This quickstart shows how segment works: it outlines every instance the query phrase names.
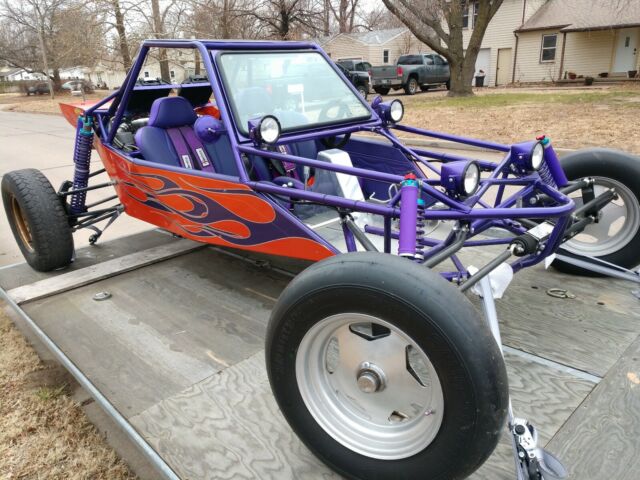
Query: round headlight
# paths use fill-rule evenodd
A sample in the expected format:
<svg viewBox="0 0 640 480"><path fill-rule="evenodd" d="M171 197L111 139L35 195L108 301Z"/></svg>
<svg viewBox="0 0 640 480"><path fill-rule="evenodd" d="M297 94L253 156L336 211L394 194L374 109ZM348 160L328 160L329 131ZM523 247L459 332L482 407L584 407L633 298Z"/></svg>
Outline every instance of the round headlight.
<svg viewBox="0 0 640 480"><path fill-rule="evenodd" d="M532 150L531 157L531 168L536 171L540 169L543 163L544 159L544 146L540 143L536 143Z"/></svg>
<svg viewBox="0 0 640 480"><path fill-rule="evenodd" d="M480 180L480 169L477 163L473 162L470 162L464 172L463 179L463 187L464 193L468 196L474 194L477 190L479 186Z"/></svg>
<svg viewBox="0 0 640 480"><path fill-rule="evenodd" d="M262 141L268 144L272 144L276 142L279 138L281 129L280 124L276 117L268 115L261 119L259 126L259 133L261 141Z"/></svg>
<svg viewBox="0 0 640 480"><path fill-rule="evenodd" d="M400 122L403 117L404 111L403 103L399 100L393 100L390 106L389 115L391 120L395 123Z"/></svg>

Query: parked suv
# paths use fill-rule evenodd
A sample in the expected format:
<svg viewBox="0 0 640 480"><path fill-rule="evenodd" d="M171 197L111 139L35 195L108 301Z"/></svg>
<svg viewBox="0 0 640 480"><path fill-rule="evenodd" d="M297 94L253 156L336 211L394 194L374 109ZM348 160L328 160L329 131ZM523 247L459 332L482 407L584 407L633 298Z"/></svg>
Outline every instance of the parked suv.
<svg viewBox="0 0 640 480"><path fill-rule="evenodd" d="M406 94L411 95L417 93L419 89L426 92L431 86L443 84L449 89L450 85L450 69L447 61L437 54L417 54L400 56L395 66L387 66L371 67L372 87L377 94L386 95L391 90L404 89Z"/></svg>
<svg viewBox="0 0 640 480"><path fill-rule="evenodd" d="M93 92L93 87L91 83L85 80L79 79L75 79L66 82L60 86L63 90L74 91L84 91L85 93L89 93Z"/></svg>
<svg viewBox="0 0 640 480"><path fill-rule="evenodd" d="M50 92L49 84L45 82L42 82L28 87L27 90L27 95L36 95L49 94Z"/></svg>
<svg viewBox="0 0 640 480"><path fill-rule="evenodd" d="M361 71L357 70L349 70L340 62L336 64L339 69L356 88L365 100L368 95L370 83L370 77L368 72Z"/></svg>

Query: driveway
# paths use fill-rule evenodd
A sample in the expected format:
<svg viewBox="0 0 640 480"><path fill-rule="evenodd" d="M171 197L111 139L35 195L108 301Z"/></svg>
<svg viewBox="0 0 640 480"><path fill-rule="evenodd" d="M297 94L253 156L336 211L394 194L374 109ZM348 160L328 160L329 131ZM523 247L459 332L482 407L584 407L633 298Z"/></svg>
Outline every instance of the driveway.
<svg viewBox="0 0 640 480"><path fill-rule="evenodd" d="M27 168L36 168L42 171L57 189L64 180L72 178L73 172L73 161L74 130L62 116L7 112L0 111L0 178L9 171ZM0 212L0 266L24 261L21 253L14 240L4 212ZM127 216L123 216L112 225L102 237L101 241L150 229L150 225ZM85 230L75 236L76 246L85 246L91 231ZM98 156L94 153L92 158L96 169L100 168ZM90 198L98 199L100 194L94 192Z"/></svg>

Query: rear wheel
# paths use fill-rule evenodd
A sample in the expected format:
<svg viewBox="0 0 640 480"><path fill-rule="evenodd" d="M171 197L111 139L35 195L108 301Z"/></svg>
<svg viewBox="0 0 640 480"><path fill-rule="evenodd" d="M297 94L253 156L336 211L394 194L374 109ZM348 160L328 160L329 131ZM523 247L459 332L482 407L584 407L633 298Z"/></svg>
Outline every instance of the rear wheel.
<svg viewBox="0 0 640 480"><path fill-rule="evenodd" d="M475 471L492 452L503 429L508 401L506 371L498 348L488 328L465 297L435 273L403 258L377 253L357 253L337 256L314 265L297 277L283 292L272 314L267 335L266 361L271 385L280 408L291 426L306 445L331 468L350 479L372 479L421 478L440 479L463 478Z"/></svg>
<svg viewBox="0 0 640 480"><path fill-rule="evenodd" d="M594 178L594 191L595 197L613 187L619 196L603 208L599 214L598 222L589 225L580 233L564 244L562 248L570 253L597 258L627 268L633 268L640 264L640 158L626 153L607 149L590 149L569 154L560 160L569 181L587 177ZM563 272L594 276L596 273L556 260L552 265ZM570 194L578 207L583 204L581 190Z"/></svg>
<svg viewBox="0 0 640 480"><path fill-rule="evenodd" d="M450 85L450 80L447 80L447 82L445 84L446 89L449 90L450 90L451 84Z"/></svg>
<svg viewBox="0 0 640 480"><path fill-rule="evenodd" d="M391 88L381 87L378 87L374 88L374 90L377 94L382 95L386 95L389 93L390 89Z"/></svg>
<svg viewBox="0 0 640 480"><path fill-rule="evenodd" d="M71 262L74 248L72 233L63 204L48 180L40 171L33 169L26 169L6 173L2 179L1 189L4 206L12 232L28 264L37 271L48 271L67 266Z"/></svg>
<svg viewBox="0 0 640 480"><path fill-rule="evenodd" d="M416 94L419 88L418 82L416 78L414 77L410 77L404 87L405 94L409 95L413 95Z"/></svg>

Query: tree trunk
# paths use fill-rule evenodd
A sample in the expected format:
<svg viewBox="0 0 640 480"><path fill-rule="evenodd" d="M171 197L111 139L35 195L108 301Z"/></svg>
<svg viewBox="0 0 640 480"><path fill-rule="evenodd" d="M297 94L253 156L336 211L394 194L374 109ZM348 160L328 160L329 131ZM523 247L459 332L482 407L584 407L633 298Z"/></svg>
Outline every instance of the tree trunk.
<svg viewBox="0 0 640 480"><path fill-rule="evenodd" d="M116 25L116 29L119 41L119 48L123 63L124 70L128 72L132 65L128 42L124 22L124 16L121 9L119 0L112 0L112 5L114 9L114 13Z"/></svg>
<svg viewBox="0 0 640 480"><path fill-rule="evenodd" d="M50 91L51 100L55 99L54 84L53 86L52 80L49 74L49 69L47 53L46 46L44 39L44 34L42 24L42 19L38 17L38 24L41 26L38 30L38 36L42 57L43 65L43 69L47 78L48 83Z"/></svg>
<svg viewBox="0 0 640 480"><path fill-rule="evenodd" d="M156 39L163 39L165 35L164 26L161 17L159 4L159 0L151 0L152 9L153 23ZM168 57L167 56L166 48L159 48L159 61L162 81L171 82Z"/></svg>
<svg viewBox="0 0 640 480"><path fill-rule="evenodd" d="M330 8L331 10L330 1L332 0L324 0L323 17L323 35L325 36L329 36L330 32Z"/></svg>
<svg viewBox="0 0 640 480"><path fill-rule="evenodd" d="M450 70L451 74L450 79L450 88L448 96L472 96L473 94L472 83L475 70L475 57L472 62L468 62L469 58L466 58L452 58L449 62Z"/></svg>

